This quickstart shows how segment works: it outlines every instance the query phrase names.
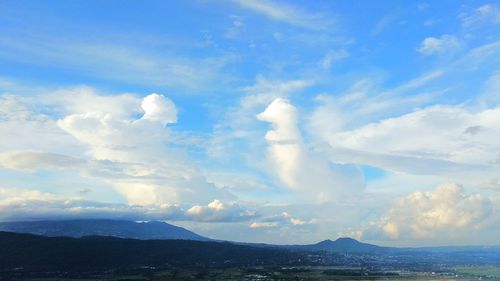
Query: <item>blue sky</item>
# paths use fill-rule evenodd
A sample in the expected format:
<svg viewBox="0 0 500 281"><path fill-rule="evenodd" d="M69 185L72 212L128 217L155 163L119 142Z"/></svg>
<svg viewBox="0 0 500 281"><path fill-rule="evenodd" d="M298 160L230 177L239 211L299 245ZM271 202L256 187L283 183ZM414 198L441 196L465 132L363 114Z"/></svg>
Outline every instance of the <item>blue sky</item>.
<svg viewBox="0 0 500 281"><path fill-rule="evenodd" d="M354 3L350 1L213 1L3 1L0 5L0 220L88 217L166 220L214 238L269 243L306 243L342 236L391 245L500 244L500 143L500 5L493 1L373 1Z"/></svg>

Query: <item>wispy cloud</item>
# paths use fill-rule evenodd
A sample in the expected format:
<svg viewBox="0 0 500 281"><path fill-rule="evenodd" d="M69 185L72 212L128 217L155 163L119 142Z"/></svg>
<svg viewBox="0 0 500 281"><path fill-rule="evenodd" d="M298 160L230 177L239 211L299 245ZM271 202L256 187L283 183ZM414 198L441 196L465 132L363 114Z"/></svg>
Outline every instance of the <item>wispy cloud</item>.
<svg viewBox="0 0 500 281"><path fill-rule="evenodd" d="M400 14L399 12L393 12L384 16L377 21L372 30L371 35L377 35L384 31L384 30L392 24L399 18Z"/></svg>
<svg viewBox="0 0 500 281"><path fill-rule="evenodd" d="M0 57L9 61L19 62L65 69L100 78L141 85L158 86L164 86L198 91L216 83L220 85L224 81L226 81L227 75L222 76L220 71L229 64L235 61L236 56L231 54L197 57L159 52L147 47L130 44L125 45L118 42L114 43L105 43L94 41L68 40L51 37L44 37L26 35L22 36L0 38Z"/></svg>
<svg viewBox="0 0 500 281"><path fill-rule="evenodd" d="M332 27L334 23L331 18L326 17L320 14L315 14L306 12L296 7L286 3L264 0L233 0L242 7L263 15L271 19L289 24L295 26L313 30L325 30Z"/></svg>
<svg viewBox="0 0 500 281"><path fill-rule="evenodd" d="M489 23L496 24L500 24L500 6L496 4L486 4L481 6L473 11L468 13L464 13L460 15L461 20L464 27L468 28L481 25L482 24Z"/></svg>

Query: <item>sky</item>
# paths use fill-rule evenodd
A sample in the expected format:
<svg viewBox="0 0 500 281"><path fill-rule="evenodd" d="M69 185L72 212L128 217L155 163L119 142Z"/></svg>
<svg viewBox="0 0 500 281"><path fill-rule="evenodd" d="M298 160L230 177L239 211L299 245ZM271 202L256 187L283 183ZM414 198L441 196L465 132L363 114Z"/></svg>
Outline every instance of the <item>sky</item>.
<svg viewBox="0 0 500 281"><path fill-rule="evenodd" d="M57 1L1 0L0 5L0 221L87 218L102 218L167 221L215 239L283 244L310 243L346 236L381 245L414 246L500 244L500 2L490 1L286 1L282 0L104 1L85 0Z"/></svg>

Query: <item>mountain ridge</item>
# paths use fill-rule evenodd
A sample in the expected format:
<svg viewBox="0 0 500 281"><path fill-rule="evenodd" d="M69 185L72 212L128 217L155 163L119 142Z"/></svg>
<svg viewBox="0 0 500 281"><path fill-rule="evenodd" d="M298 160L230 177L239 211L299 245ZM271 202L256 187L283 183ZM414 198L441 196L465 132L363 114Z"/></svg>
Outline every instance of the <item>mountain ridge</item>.
<svg viewBox="0 0 500 281"><path fill-rule="evenodd" d="M432 251L440 252L445 251L466 251L486 249L500 249L500 246L449 246L427 247L392 247L380 246L373 244L365 243L349 237L341 237L334 240L326 239L313 244L297 245L278 245L274 244L241 242L211 239L198 234L184 228L161 221L154 221L140 222L127 220L111 219L74 219L70 220L15 221L5 222L0 222L0 231L18 233L30 234L48 237L71 237L75 238L88 237L113 237L129 239L150 240L184 240L201 241L224 242L240 245L264 248L276 248L287 249L297 251L325 251L329 252L378 253L401 251L408 251L410 252L421 251L427 252Z"/></svg>
<svg viewBox="0 0 500 281"><path fill-rule="evenodd" d="M178 240L144 240L114 237L92 236L85 236L80 238L66 237L49 237L31 234L7 232L0 231L0 281L2 272L19 270L28 271L67 271L71 272L103 270L110 270L146 267L150 268L176 266L213 266L217 267L230 266L254 266L264 264L286 264L300 261L305 255L280 249L261 248L210 241Z"/></svg>
<svg viewBox="0 0 500 281"><path fill-rule="evenodd" d="M78 238L86 236L108 236L122 238L138 239L142 240L165 239L205 241L212 240L181 227L164 222L158 221L140 222L124 220L102 219L75 219L73 220L54 220L32 221L22 221L0 222L0 231L31 234L49 237L69 237Z"/></svg>

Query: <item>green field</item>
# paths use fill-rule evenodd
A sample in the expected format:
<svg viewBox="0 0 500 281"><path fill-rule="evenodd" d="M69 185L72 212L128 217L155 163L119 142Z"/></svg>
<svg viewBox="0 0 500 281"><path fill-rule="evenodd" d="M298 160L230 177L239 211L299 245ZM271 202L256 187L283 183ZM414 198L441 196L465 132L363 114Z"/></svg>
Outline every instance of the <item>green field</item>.
<svg viewBox="0 0 500 281"><path fill-rule="evenodd" d="M462 274L473 276L492 278L492 279L496 278L500 279L500 266L473 266L471 267L457 267L456 270L457 273Z"/></svg>
<svg viewBox="0 0 500 281"><path fill-rule="evenodd" d="M236 280L246 281L255 280L259 281L270 280L280 280L284 281L293 280L353 280L351 281L386 280L400 281L405 280L420 281L435 280L433 281L469 280L478 280L479 276L483 276L484 280L500 280L500 267L463 267L451 269L449 273L443 273L440 275L423 272L369 272L354 268L326 267L303 267L285 268L275 267L273 268L230 268L218 269L196 268L174 268L166 270L119 273L112 275L105 275L89 277L71 278L64 277L54 278L35 278L13 279L11 280L48 281L116 281L120 280L124 281L139 280L163 281L176 280ZM454 276L456 272L459 276ZM486 275L491 277L485 278Z"/></svg>

